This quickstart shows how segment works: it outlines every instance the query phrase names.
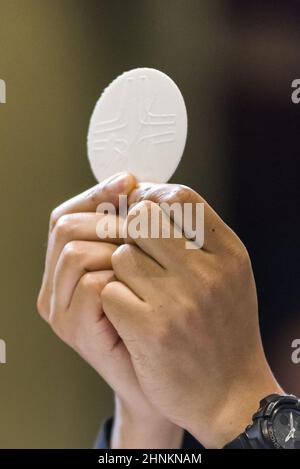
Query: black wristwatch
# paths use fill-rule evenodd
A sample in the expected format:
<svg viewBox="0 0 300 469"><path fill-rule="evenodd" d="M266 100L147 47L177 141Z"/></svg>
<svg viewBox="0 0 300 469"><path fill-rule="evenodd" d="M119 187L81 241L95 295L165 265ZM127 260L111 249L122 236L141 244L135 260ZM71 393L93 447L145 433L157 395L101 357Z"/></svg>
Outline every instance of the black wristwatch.
<svg viewBox="0 0 300 469"><path fill-rule="evenodd" d="M224 449L300 449L300 400L296 397L292 395L284 395L272 394L260 401L260 406L257 412L252 417L253 423L247 427L245 431L232 441L224 446Z"/></svg>

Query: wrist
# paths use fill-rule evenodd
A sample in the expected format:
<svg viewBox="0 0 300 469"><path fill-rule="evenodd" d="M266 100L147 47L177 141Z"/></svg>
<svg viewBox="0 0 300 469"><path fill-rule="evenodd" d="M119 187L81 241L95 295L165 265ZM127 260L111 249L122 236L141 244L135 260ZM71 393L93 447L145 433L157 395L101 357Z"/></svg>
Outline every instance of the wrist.
<svg viewBox="0 0 300 469"><path fill-rule="evenodd" d="M124 449L128 448L143 449L163 449L161 448L173 449L180 448L182 443L183 435L183 430L179 427L163 417L151 404L138 408L133 405L128 405L117 396L115 398L115 413L111 439L111 449Z"/></svg>
<svg viewBox="0 0 300 469"><path fill-rule="evenodd" d="M190 432L207 448L223 448L225 444L231 441L244 431L248 425L252 423L252 417L258 409L260 400L268 395L273 393L284 394L284 392L275 379L267 364L265 369L258 373L250 374L242 379L236 379L224 394L220 398L220 405L213 409L209 419L206 422L205 429L202 424L199 426L187 427Z"/></svg>

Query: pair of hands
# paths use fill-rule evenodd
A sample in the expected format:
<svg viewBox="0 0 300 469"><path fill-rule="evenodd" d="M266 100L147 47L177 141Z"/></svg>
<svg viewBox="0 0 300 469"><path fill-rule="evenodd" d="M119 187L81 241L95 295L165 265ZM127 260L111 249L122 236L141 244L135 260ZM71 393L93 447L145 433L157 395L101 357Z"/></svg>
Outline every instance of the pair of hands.
<svg viewBox="0 0 300 469"><path fill-rule="evenodd" d="M250 421L261 397L280 390L266 362L259 333L256 291L251 265L246 249L238 238L199 195L187 187L175 185L138 185L132 175L125 173L110 179L61 205L51 215L45 271L38 301L39 312L50 324L58 336L77 351L107 382L115 392L118 408L112 446L151 447L179 447L184 427L207 447L221 447L241 432ZM121 235L115 239L99 240L96 224L106 215L95 212L101 202L118 203L119 194L130 194L129 202L136 204L134 209L147 211L150 219L154 211L161 212L158 203L205 203L205 242L201 250L186 250L184 238L153 238L123 239ZM139 428L134 437L127 428ZM129 211L128 220L134 215Z"/></svg>

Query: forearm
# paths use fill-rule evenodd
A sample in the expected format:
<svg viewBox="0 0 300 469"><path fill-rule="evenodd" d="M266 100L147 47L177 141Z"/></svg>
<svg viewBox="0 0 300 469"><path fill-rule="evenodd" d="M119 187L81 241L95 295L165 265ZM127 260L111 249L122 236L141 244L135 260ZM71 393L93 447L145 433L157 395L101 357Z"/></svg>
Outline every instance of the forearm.
<svg viewBox="0 0 300 469"><path fill-rule="evenodd" d="M183 430L163 417L152 408L152 412L141 412L137 409L130 409L116 397L115 400L115 414L111 437L110 447L113 449L163 449L161 448L173 449L180 448L182 443L183 435Z"/></svg>

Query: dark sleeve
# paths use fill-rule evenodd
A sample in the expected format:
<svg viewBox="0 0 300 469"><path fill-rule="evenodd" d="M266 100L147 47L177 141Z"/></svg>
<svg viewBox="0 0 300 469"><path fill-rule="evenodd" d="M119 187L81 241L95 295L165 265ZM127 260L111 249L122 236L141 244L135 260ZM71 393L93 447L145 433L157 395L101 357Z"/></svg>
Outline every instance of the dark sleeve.
<svg viewBox="0 0 300 469"><path fill-rule="evenodd" d="M110 439L112 429L113 421L113 417L105 421L101 428L95 443L95 449L109 449ZM203 446L191 435L185 431L184 434L181 449L203 449Z"/></svg>

